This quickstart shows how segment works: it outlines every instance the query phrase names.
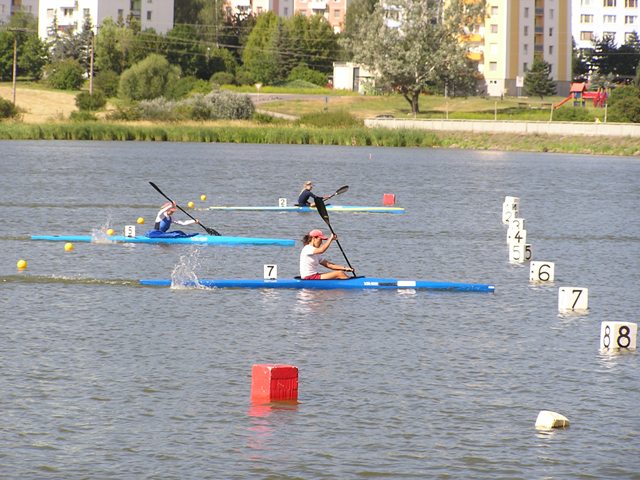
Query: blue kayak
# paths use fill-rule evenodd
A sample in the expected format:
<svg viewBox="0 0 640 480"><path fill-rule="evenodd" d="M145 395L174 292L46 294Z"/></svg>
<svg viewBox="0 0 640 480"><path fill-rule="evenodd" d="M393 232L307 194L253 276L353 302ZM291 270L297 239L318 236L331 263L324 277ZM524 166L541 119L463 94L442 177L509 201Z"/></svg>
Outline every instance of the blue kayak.
<svg viewBox="0 0 640 480"><path fill-rule="evenodd" d="M300 206L288 206L284 207L276 206L211 206L206 208L207 210L226 211L257 211L280 212L300 212L304 213L311 212L317 212L316 207ZM398 207L384 206L380 207L374 206L354 206L332 205L326 205L327 210L331 212L354 213L377 213L400 214L404 214L406 210L402 207Z"/></svg>
<svg viewBox="0 0 640 480"><path fill-rule="evenodd" d="M295 240L291 239L259 238L227 236L213 236L200 234L183 237L152 237L142 236L128 237L120 235L94 237L90 235L49 235L31 236L31 240L74 242L109 243L127 243L150 244L191 244L214 245L252 245L257 246L261 245L276 246L295 246Z"/></svg>
<svg viewBox="0 0 640 480"><path fill-rule="evenodd" d="M495 285L414 280L400 280L392 278L356 277L343 280L302 280L298 278L269 280L265 279L200 279L197 283L190 281L183 286L199 286L211 288L240 288L255 289L259 288L310 289L413 289L466 292L494 292ZM169 279L142 279L139 284L150 286L171 286L173 282Z"/></svg>

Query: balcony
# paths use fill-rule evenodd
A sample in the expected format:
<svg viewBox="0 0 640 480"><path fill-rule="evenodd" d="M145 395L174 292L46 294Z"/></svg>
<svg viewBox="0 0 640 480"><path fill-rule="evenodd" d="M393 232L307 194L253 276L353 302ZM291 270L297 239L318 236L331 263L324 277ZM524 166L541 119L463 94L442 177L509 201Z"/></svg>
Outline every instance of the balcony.
<svg viewBox="0 0 640 480"><path fill-rule="evenodd" d="M315 13L324 13L327 9L327 2L325 1L313 1L309 2L309 8Z"/></svg>
<svg viewBox="0 0 640 480"><path fill-rule="evenodd" d="M482 52L478 52L470 51L471 52L467 52L467 58L473 61L482 62L484 57Z"/></svg>

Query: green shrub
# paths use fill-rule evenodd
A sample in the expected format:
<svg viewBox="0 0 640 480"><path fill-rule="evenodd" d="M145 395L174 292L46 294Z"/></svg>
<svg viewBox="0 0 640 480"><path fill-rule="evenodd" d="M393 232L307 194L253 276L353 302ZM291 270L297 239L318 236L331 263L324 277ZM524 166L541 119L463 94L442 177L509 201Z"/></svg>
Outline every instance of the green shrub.
<svg viewBox="0 0 640 480"><path fill-rule="evenodd" d="M363 121L356 118L348 112L341 109L340 111L315 113L304 115L296 122L300 125L319 127L337 128L354 127L358 127L363 125Z"/></svg>
<svg viewBox="0 0 640 480"><path fill-rule="evenodd" d="M594 122L594 116L593 111L587 108L579 107L563 107L554 111L553 116L553 121L566 121L589 122Z"/></svg>
<svg viewBox="0 0 640 480"><path fill-rule="evenodd" d="M18 116L19 112L15 105L11 101L1 98L0 99L0 119L10 118L14 118Z"/></svg>
<svg viewBox="0 0 640 480"><path fill-rule="evenodd" d="M255 80L252 74L244 68L239 68L236 73L236 83L239 85L255 85Z"/></svg>
<svg viewBox="0 0 640 480"><path fill-rule="evenodd" d="M146 100L139 103L140 114L142 119L161 121L175 121L180 119L177 108L178 102L170 100L161 97L150 100Z"/></svg>
<svg viewBox="0 0 640 480"><path fill-rule="evenodd" d="M200 93L205 94L211 92L212 88L210 84L206 81L192 76L188 76L179 79L174 85L170 97L176 99L184 98L193 93Z"/></svg>
<svg viewBox="0 0 640 480"><path fill-rule="evenodd" d="M49 64L46 68L45 75L47 83L53 88L67 90L77 90L84 82L84 70L77 60L73 59L65 59Z"/></svg>
<svg viewBox="0 0 640 480"><path fill-rule="evenodd" d="M118 89L119 79L119 75L115 72L111 70L104 70L97 73L94 78L93 83L94 87L102 91L108 97L113 97L117 95Z"/></svg>
<svg viewBox="0 0 640 480"><path fill-rule="evenodd" d="M223 85L229 85L234 83L234 75L231 73L223 71L214 73L209 80L212 84L220 86Z"/></svg>
<svg viewBox="0 0 640 480"><path fill-rule="evenodd" d="M315 86L322 86L326 85L328 79L326 74L312 69L305 64L300 64L293 68L286 79L290 82L298 80L307 82Z"/></svg>
<svg viewBox="0 0 640 480"><path fill-rule="evenodd" d="M70 115L69 119L75 122L96 121L97 121L97 117L92 113L88 111L75 111L70 113Z"/></svg>
<svg viewBox="0 0 640 480"><path fill-rule="evenodd" d="M115 111L107 113L106 118L108 120L135 121L142 119L142 111L138 104L132 104L134 105L117 106Z"/></svg>
<svg viewBox="0 0 640 480"><path fill-rule="evenodd" d="M102 109L106 104L106 98L103 92L99 90L95 90L93 94L91 94L88 92L84 91L80 93L76 96L75 101L76 105L80 111L96 111Z"/></svg>
<svg viewBox="0 0 640 480"><path fill-rule="evenodd" d="M286 87L292 89L318 89L318 85L315 84L301 79L296 79L298 80L293 80L285 84Z"/></svg>
<svg viewBox="0 0 640 480"><path fill-rule="evenodd" d="M172 97L174 91L179 78L180 68L170 65L166 58L157 54L151 54L142 61L137 63L130 68L124 71L120 78L119 89L119 94L122 98L130 100L148 100L164 96L167 97Z"/></svg>

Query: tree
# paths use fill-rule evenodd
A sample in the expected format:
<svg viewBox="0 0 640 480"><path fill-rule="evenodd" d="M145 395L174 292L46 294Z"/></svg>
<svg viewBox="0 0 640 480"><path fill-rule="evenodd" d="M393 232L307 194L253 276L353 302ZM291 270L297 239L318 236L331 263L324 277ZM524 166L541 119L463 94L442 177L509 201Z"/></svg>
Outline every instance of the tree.
<svg viewBox="0 0 640 480"><path fill-rule="evenodd" d="M343 44L350 52L353 60L366 66L376 74L376 84L400 92L410 105L413 113L419 113L419 96L427 86L436 82L440 73L448 70L452 62L462 62L466 53L458 41L457 32L444 23L440 2L436 0L398 0L392 3L377 4L372 13L366 15L366 8L361 18L352 19L354 31L348 33Z"/></svg>
<svg viewBox="0 0 640 480"><path fill-rule="evenodd" d="M550 75L550 64L536 57L530 70L525 74L524 83L525 90L529 95L538 96L542 99L546 96L555 95L556 91L556 86L554 81Z"/></svg>
<svg viewBox="0 0 640 480"><path fill-rule="evenodd" d="M13 75L13 53L14 39L16 40L17 52L17 61L16 70L17 76L28 77L36 80L41 78L43 68L46 64L48 60L48 53L45 44L38 37L35 31L24 32L20 31L14 32L4 30L0 32L0 80L5 81L11 80Z"/></svg>
<svg viewBox="0 0 640 480"><path fill-rule="evenodd" d="M278 47L278 36L283 33L282 26L282 20L276 16L274 12L270 11L258 16L256 23L248 39L242 55L244 71L256 81L265 84L272 84L277 83L283 80L281 65L282 61Z"/></svg>
<svg viewBox="0 0 640 480"><path fill-rule="evenodd" d="M611 121L640 123L640 89L634 86L621 86L613 90L609 98L609 117Z"/></svg>
<svg viewBox="0 0 640 480"><path fill-rule="evenodd" d="M178 67L170 65L166 58L157 54L151 54L147 58L124 71L120 78L119 91L119 95L124 98L130 100L145 100L157 98L162 96L171 97L174 87L180 76L180 72Z"/></svg>

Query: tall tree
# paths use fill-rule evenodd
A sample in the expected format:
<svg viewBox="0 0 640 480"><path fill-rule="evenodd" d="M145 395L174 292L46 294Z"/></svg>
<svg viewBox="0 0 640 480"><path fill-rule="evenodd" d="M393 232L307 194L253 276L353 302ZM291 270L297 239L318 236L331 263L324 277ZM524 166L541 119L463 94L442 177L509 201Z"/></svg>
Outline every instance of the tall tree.
<svg viewBox="0 0 640 480"><path fill-rule="evenodd" d="M281 69L281 57L278 48L278 36L281 32L282 20L271 11L262 14L257 17L256 25L250 34L243 52L242 57L244 68L254 80L266 84L273 84L283 80Z"/></svg>
<svg viewBox="0 0 640 480"><path fill-rule="evenodd" d="M536 58L530 70L525 74L524 83L525 90L529 95L538 96L542 99L546 96L553 95L556 93L556 86L554 81L550 75L550 65L546 61Z"/></svg>
<svg viewBox="0 0 640 480"><path fill-rule="evenodd" d="M457 33L444 24L440 0L396 0L392 3L377 4L372 13L353 20L354 30L346 37L343 45L351 52L353 60L366 66L376 75L376 84L388 87L401 93L410 105L413 113L419 113L419 96L428 85L437 81L439 73L446 70L454 59L464 59L465 51L458 41Z"/></svg>

